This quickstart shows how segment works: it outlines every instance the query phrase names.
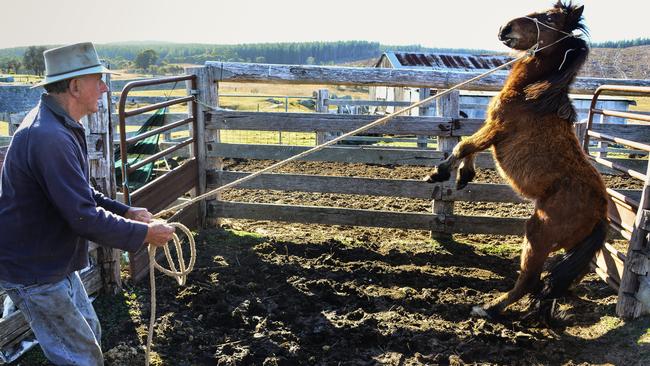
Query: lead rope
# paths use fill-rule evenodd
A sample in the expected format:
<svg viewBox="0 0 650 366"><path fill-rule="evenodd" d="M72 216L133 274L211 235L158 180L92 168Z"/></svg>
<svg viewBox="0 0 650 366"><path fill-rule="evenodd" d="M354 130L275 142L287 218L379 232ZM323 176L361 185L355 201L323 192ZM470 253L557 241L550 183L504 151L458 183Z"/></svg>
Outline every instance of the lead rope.
<svg viewBox="0 0 650 366"><path fill-rule="evenodd" d="M152 245L148 245L150 286L151 296L151 306L150 319L147 340L145 366L150 365L150 355L155 322L156 301L155 268L169 276L175 278L180 286L185 285L187 277L192 270L196 260L196 249L194 237L191 232L185 225L175 222L168 223L168 224L182 231L188 239L190 251L190 262L186 267L183 255L183 251L179 237L174 232L172 240L175 246L177 256L179 264L179 270L177 270L171 255L168 244L163 246L164 252L170 269L163 268L156 260L156 255L157 247Z"/></svg>
<svg viewBox="0 0 650 366"><path fill-rule="evenodd" d="M555 44L568 37L575 37L575 35L558 30L540 22L536 19L530 18L535 20L538 32L537 43L520 56L512 60L456 85L442 92L424 99L409 106L380 118L372 122L324 143L253 173L193 198L183 203L161 211L154 216L154 218L163 217L171 213L175 213L195 203L213 196L220 192L255 178L260 175L283 166L289 163L321 150L338 142L376 126L383 124L401 114L405 112L428 103L466 85L483 78L520 60L533 56L538 52ZM180 271L177 271L167 245L163 247L171 270L163 268L155 260L156 247L149 244L149 266L151 293L151 313L147 341L145 366L149 366L152 340L155 323L156 297L155 284L155 268L168 275L177 279L179 285L184 285L187 277L193 268L196 257L195 241L189 229L182 224L173 222L169 224L181 230L188 238L190 250L190 262L186 268L179 237L174 233L173 238L178 258ZM566 35L555 42L540 48L539 43L539 23ZM201 102L195 99L195 101L207 109L218 111L219 109Z"/></svg>

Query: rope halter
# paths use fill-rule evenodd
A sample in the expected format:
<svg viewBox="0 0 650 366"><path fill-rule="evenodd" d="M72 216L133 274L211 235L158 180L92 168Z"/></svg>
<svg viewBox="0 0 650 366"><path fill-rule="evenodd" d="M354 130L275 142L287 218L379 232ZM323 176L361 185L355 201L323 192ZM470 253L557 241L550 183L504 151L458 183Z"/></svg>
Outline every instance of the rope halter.
<svg viewBox="0 0 650 366"><path fill-rule="evenodd" d="M537 31L537 41L527 52L528 56L533 56L537 53L562 41L565 39L573 37L573 38L577 38L580 36L575 34L564 31L551 26L543 22L536 18L525 16L521 18L524 18L533 21L536 27ZM559 33L564 34L565 35L554 42L540 48L540 37L541 33L540 29L540 25ZM576 49L568 49L565 53L562 62L558 69L560 71L566 60L568 53L573 51Z"/></svg>

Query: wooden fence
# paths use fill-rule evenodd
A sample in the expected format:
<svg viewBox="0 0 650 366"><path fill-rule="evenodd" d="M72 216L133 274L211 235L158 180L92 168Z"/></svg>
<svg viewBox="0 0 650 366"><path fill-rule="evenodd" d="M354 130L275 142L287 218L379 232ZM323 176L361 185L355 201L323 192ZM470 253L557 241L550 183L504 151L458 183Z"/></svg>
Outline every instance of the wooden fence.
<svg viewBox="0 0 650 366"><path fill-rule="evenodd" d="M436 71L273 65L218 62L186 70L196 78L197 89L188 88L188 93L195 96L196 140L202 142L195 147L196 159L194 164L198 171L196 194L232 181L246 173L223 171L223 158L283 160L308 148L301 146L223 143L219 135L225 130L272 131L287 131L317 133L346 132L370 122L377 117L361 115L337 115L326 113L265 113L216 110L219 105L219 82L245 82L334 85L412 86L422 90L447 88L475 75L464 73L441 73ZM447 182L433 185L416 180L381 179L272 173L241 185L245 188L432 199L432 212L399 212L291 205L250 203L226 201L219 195L207 202L207 217L214 223L221 217L321 224L332 224L426 230L440 236L454 233L522 234L525 219L459 215L454 209L454 202L525 202L506 185L471 183L463 190L457 191ZM339 146L329 147L303 160L391 165L435 166L460 138L474 133L484 121L478 119L459 118L459 93L452 93L436 102L436 115L430 117L426 106L420 109L420 116L400 116L367 133L416 135L437 139L436 151L427 147L426 143L414 148ZM98 117L89 121L88 145L95 148L90 154L90 169L100 188L112 196L115 191L112 144L105 143L113 140L106 101ZM638 234L636 219L650 208L639 203L647 202L638 191L611 190L612 200L610 210L613 225L627 240ZM119 286L120 251L98 249L96 257L97 265L85 275L85 284L91 293L101 288L114 289ZM626 255L614 250L604 250L597 259L599 272L612 286L620 285L626 265ZM650 144L650 132L646 125L594 124L591 133L608 134ZM15 314L0 320L0 350L11 347L25 337L28 329L23 317ZM591 93L603 83L650 86L650 81L578 78L572 92ZM497 91L503 83L503 76L492 75L471 85L474 90ZM619 168L647 171L647 160L615 158L610 160ZM647 248L641 247L641 258L635 255L635 275L647 267ZM477 159L477 167L494 168L494 163L488 154L480 154ZM147 190L155 190L156 185L148 185ZM179 114L178 119L186 118L187 114Z"/></svg>
<svg viewBox="0 0 650 366"><path fill-rule="evenodd" d="M356 209L226 201L219 197L208 204L208 216L215 220L219 218L256 219L289 222L428 230L436 236L455 233L500 234L522 234L525 218L470 216L454 213L454 202L525 202L506 185L471 183L463 190L457 192L449 182L434 185L414 180L380 179L273 173L243 184L241 188L418 198L432 200L432 212L396 212ZM377 117L360 115L338 115L322 113L271 113L224 111L204 106L218 107L218 86L220 82L261 82L294 84L307 83L312 84L413 86L421 88L445 88L459 81L460 75L437 75L432 71L366 69L221 63L209 63L204 67L189 70L209 81L213 97L201 106L201 114L206 129L207 177L208 190L232 181L247 173L223 171L222 158L282 160L305 150L309 147L223 143L218 137L226 130L250 130L310 132L316 133L347 132L373 121ZM409 148L337 146L327 148L304 158L308 161L396 165L435 166L461 137L473 134L485 122L479 119L458 118L459 107L458 93L452 93L436 105L437 116L426 116L426 106L418 116L401 116L366 132L380 134L399 134L435 137L438 141L436 151L425 147ZM635 230L634 221L638 206L629 205L640 199L640 190L611 190L610 214L613 227L629 240ZM615 288L619 287L626 256L608 244L594 263L597 272ZM609 134L646 143L650 141L650 127L638 124L612 124L602 123L591 126L591 132ZM647 159L628 159L618 155L608 160L628 171L646 171ZM613 80L578 79L574 86L574 92L593 92L600 83ZM471 86L480 90L498 90L504 80L494 75ZM477 159L478 168L495 168L491 155L483 153ZM649 80L622 83L650 85ZM638 315L621 312L622 316ZM623 211L624 203L630 207Z"/></svg>

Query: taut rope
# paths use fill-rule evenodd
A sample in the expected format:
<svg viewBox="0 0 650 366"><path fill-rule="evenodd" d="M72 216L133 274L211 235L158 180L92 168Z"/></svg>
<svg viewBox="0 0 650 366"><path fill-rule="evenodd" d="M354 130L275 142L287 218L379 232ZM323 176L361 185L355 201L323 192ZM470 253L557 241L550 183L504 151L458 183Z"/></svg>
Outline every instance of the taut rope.
<svg viewBox="0 0 650 366"><path fill-rule="evenodd" d="M538 43L518 57L512 60L456 85L442 92L424 99L409 106L380 118L372 122L308 150L288 158L263 169L214 189L173 207L163 210L156 214L153 218L159 218L179 211L201 200L214 196L220 192L255 178L260 175L283 166L291 162L312 154L347 138L384 123L405 112L421 106L475 81L481 79L522 59L533 56L538 52L559 42L564 39L574 35L559 31L568 35L555 42L540 48L539 43L539 25L538 27ZM149 245L151 300L151 310L146 352L146 365L149 366L152 340L155 321L155 309L156 305L155 292L155 267L170 276L175 277L180 285L183 285L195 262L196 252L194 240L189 229L180 223L169 223L173 226L182 230L188 238L191 253L190 263L185 267L180 241L175 233L173 239L179 261L179 271L175 269L168 247L164 246L165 254L171 269L166 269L159 265L155 260L156 247ZM212 106L202 103L197 100L196 102L211 110L217 110ZM549 26L534 19L537 24L542 24L553 29Z"/></svg>

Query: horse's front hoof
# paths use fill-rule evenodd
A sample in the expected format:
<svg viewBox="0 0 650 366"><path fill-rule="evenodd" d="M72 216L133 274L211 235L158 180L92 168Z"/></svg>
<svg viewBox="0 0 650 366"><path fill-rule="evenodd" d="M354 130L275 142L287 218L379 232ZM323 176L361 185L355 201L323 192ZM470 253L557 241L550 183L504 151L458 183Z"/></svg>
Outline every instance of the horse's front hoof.
<svg viewBox="0 0 650 366"><path fill-rule="evenodd" d="M458 172L456 184L456 190L460 190L466 187L468 183L474 180L476 174L475 170L469 169L465 169L461 168Z"/></svg>
<svg viewBox="0 0 650 366"><path fill-rule="evenodd" d="M424 181L430 183L434 183L446 181L450 179L451 175L449 171L445 169L441 169L437 166L434 171L429 175L423 178Z"/></svg>
<svg viewBox="0 0 650 366"><path fill-rule="evenodd" d="M479 306L474 306L471 311L470 315L478 317L489 318L490 318L490 316L486 310L483 307Z"/></svg>
<svg viewBox="0 0 650 366"><path fill-rule="evenodd" d="M477 305L473 307L470 313L471 316L479 317L494 320L502 320L503 316L497 308L493 307L486 307Z"/></svg>

